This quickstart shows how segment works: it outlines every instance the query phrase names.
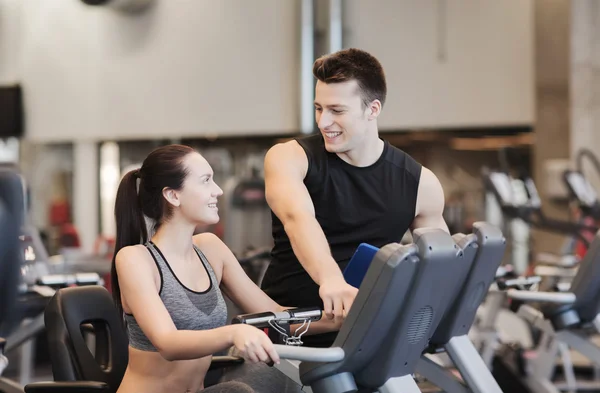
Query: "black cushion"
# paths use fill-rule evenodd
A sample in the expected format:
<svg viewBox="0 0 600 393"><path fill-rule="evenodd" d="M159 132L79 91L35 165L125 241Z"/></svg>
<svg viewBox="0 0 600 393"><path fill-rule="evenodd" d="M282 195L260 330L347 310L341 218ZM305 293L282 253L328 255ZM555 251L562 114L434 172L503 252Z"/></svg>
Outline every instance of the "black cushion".
<svg viewBox="0 0 600 393"><path fill-rule="evenodd" d="M56 381L90 381L105 382L110 388L109 392L115 391L120 384L128 363L128 340L118 312L113 303L110 293L102 286L85 286L79 287L64 288L57 291L46 308L45 317L53 374ZM88 348L84 338L82 325L92 325L96 339L96 356L92 355Z"/></svg>

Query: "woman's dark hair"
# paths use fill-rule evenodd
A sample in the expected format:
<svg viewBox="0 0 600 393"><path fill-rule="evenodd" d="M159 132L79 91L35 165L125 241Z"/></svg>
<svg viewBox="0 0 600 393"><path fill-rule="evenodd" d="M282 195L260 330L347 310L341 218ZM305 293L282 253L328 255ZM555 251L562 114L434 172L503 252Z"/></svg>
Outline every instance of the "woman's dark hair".
<svg viewBox="0 0 600 393"><path fill-rule="evenodd" d="M183 163L184 158L189 154L196 151L190 147L181 145L168 145L156 149L147 156L140 169L130 171L124 176L119 185L115 202L116 240L111 269L111 283L113 299L121 315L123 315L121 295L115 263L116 255L123 247L140 244L145 244L149 239L145 216L154 221L154 230L171 217L173 212L171 206L163 196L163 189L167 187L176 190L181 189L188 174L188 170Z"/></svg>

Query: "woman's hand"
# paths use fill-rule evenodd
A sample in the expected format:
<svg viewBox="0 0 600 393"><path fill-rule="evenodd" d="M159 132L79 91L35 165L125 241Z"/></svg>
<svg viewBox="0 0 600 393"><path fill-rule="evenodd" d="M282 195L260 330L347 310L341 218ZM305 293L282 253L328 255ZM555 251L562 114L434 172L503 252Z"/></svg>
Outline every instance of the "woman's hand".
<svg viewBox="0 0 600 393"><path fill-rule="evenodd" d="M255 363L262 362L279 364L280 360L279 356L275 350L273 344L267 335L261 330L255 327L243 324L239 324L235 325L232 325L234 330L233 335L233 344L237 351L245 358Z"/></svg>

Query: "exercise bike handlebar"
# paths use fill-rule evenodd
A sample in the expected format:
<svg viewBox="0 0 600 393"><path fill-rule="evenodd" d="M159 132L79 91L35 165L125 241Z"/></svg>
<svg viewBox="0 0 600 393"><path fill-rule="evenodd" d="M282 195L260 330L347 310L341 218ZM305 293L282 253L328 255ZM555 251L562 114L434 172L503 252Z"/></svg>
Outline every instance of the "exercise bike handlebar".
<svg viewBox="0 0 600 393"><path fill-rule="evenodd" d="M316 362L337 362L343 360L345 356L345 353L343 349L339 347L321 348L304 347L275 344L274 346L280 358L294 360Z"/></svg>
<svg viewBox="0 0 600 393"><path fill-rule="evenodd" d="M495 289L503 291L513 288L522 288L529 287L540 282L541 282L541 277L536 275L527 277L521 276L516 276L514 269L511 265L504 265L506 266L501 266L496 270L495 279Z"/></svg>
<svg viewBox="0 0 600 393"><path fill-rule="evenodd" d="M232 324L246 324L261 328L280 326L280 324L289 325L297 323L304 324L320 320L322 316L322 310L319 308L296 308L292 309L287 309L280 312L268 312L240 315L233 318ZM344 350L340 347L320 348L305 347L294 345L288 345L274 344L275 349L282 359L287 359L303 361L322 362L337 362L343 360L345 356Z"/></svg>
<svg viewBox="0 0 600 393"><path fill-rule="evenodd" d="M537 283L541 282L541 277L537 276L532 276L528 277L520 277L507 279L501 278L496 280L497 285L500 290L510 289L515 288L530 286Z"/></svg>
<svg viewBox="0 0 600 393"><path fill-rule="evenodd" d="M38 284L51 287L59 286L82 285L98 285L101 281L101 276L97 273L75 273L71 274L50 274L42 276L37 280Z"/></svg>
<svg viewBox="0 0 600 393"><path fill-rule="evenodd" d="M546 217L539 209L535 213L537 219L531 219L530 224L535 227L542 229L551 231L560 234L574 235L584 244L586 248L589 248L589 240L581 233L584 231L588 231L595 234L599 229L595 226L591 226L579 223L576 223L568 221L562 221Z"/></svg>
<svg viewBox="0 0 600 393"><path fill-rule="evenodd" d="M512 299L517 300L529 302L540 302L560 304L572 304L575 302L576 298L575 294L567 292L565 293L549 292L545 292L523 291L512 289L507 290L507 296Z"/></svg>
<svg viewBox="0 0 600 393"><path fill-rule="evenodd" d="M575 255L558 255L550 253L545 252L541 252L536 255L536 262L542 264L546 265L566 268L570 268L575 266L580 262L579 258Z"/></svg>
<svg viewBox="0 0 600 393"><path fill-rule="evenodd" d="M547 266L541 265L543 266L535 266L534 273L539 276L549 277L570 278L575 277L576 273L573 267L567 268L563 267Z"/></svg>
<svg viewBox="0 0 600 393"><path fill-rule="evenodd" d="M496 279L500 278L513 274L514 270L512 266L513 265L504 265L506 266L501 266L497 268L495 276Z"/></svg>
<svg viewBox="0 0 600 393"><path fill-rule="evenodd" d="M238 315L232 319L232 324L247 324L252 325L258 328L263 328L270 327L272 322L284 323L289 324L307 322L312 322L320 320L322 316L322 310L319 308L297 308L293 309L289 309L278 312L271 312L271 311L260 313Z"/></svg>
<svg viewBox="0 0 600 393"><path fill-rule="evenodd" d="M502 210L508 217L521 219L533 227L559 234L575 236L582 241L587 249L589 246L589 241L580 232L585 231L596 232L600 229L598 227L567 221L556 220L545 216L540 208L526 203L522 205L502 205Z"/></svg>

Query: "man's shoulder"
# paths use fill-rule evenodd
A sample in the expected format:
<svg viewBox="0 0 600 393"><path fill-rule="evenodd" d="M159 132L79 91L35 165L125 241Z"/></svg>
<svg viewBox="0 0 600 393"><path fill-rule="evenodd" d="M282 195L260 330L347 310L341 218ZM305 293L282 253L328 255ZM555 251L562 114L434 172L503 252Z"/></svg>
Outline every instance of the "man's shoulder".
<svg viewBox="0 0 600 393"><path fill-rule="evenodd" d="M272 177L280 179L279 176L301 176L298 178L304 178L308 169L309 163L308 156L300 145L294 140L291 140L278 143L270 148L267 152L264 158L264 163L265 179L268 183Z"/></svg>
<svg viewBox="0 0 600 393"><path fill-rule="evenodd" d="M266 154L265 159L265 164L269 162L275 164L279 163L283 161L296 160L300 158L305 155L301 146L297 143L296 139L291 139L291 140L279 142L269 148Z"/></svg>
<svg viewBox="0 0 600 393"><path fill-rule="evenodd" d="M265 165L274 166L279 166L283 163L292 163L296 166L302 168L305 176L309 167L320 167L322 162L326 159L326 151L323 139L319 133L313 135L301 136L285 141L279 143L271 147L267 153L265 161Z"/></svg>
<svg viewBox="0 0 600 393"><path fill-rule="evenodd" d="M322 135L317 133L318 134L313 134L309 135L301 136L294 139L297 143L299 145L306 151L310 151L312 153L319 151L325 151L325 147L324 142Z"/></svg>
<svg viewBox="0 0 600 393"><path fill-rule="evenodd" d="M386 161L394 167L401 171L406 173L410 175L418 181L420 177L423 166L409 153L398 147L393 145L386 141L388 147L386 157Z"/></svg>

